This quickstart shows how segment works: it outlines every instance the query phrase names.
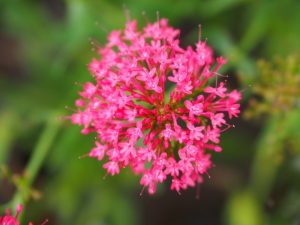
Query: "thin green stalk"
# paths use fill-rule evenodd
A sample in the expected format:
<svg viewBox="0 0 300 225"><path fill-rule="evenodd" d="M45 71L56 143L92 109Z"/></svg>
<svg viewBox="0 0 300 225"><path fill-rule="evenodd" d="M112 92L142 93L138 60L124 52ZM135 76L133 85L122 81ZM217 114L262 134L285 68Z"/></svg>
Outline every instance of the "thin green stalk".
<svg viewBox="0 0 300 225"><path fill-rule="evenodd" d="M232 195L227 206L227 224L232 225L258 225L265 224L266 218L263 211L263 206L270 193L278 172L283 161L283 154L285 141L290 131L290 128L293 123L293 117L290 115L272 115L266 123L258 141L252 169L249 187L248 187L243 190Z"/></svg>
<svg viewBox="0 0 300 225"><path fill-rule="evenodd" d="M283 160L284 140L287 135L287 126L286 128L288 117L284 118L283 116L273 116L266 125L262 135L258 143L256 156L254 160L250 182L250 186L258 199L262 202L266 200L270 192L276 175L281 165Z"/></svg>
<svg viewBox="0 0 300 225"><path fill-rule="evenodd" d="M17 118L15 114L13 112L9 111L3 111L5 112L1 112L0 119L0 138L1 136L0 143L0 166L2 166L6 164L9 151L10 148L17 134L15 126L16 128L17 121L16 123ZM0 175L1 177L1 172Z"/></svg>
<svg viewBox="0 0 300 225"><path fill-rule="evenodd" d="M51 116L47 122L44 129L39 138L34 149L28 165L26 166L24 176L20 178L17 182L17 187L18 189L14 196L12 200L9 204L11 208L15 208L17 204L24 204L30 196L31 192L31 187L34 181L37 176L40 169L53 143L62 123L62 122L54 116Z"/></svg>

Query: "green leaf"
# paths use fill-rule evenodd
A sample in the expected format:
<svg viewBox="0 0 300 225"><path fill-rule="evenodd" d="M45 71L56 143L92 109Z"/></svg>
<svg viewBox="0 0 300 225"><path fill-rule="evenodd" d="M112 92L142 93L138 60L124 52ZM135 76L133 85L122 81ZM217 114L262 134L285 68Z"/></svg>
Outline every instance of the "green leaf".
<svg viewBox="0 0 300 225"><path fill-rule="evenodd" d="M228 225L261 225L265 224L264 219L263 211L261 206L259 202L256 201L255 195L248 191L243 191L245 192L237 192L231 196L230 200L228 202L226 216L227 214L227 221L226 221Z"/></svg>

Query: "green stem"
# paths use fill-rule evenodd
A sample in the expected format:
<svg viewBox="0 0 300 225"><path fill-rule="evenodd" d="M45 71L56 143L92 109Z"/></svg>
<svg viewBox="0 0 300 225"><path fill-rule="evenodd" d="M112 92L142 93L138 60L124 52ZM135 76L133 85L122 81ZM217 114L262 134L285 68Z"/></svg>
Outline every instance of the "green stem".
<svg viewBox="0 0 300 225"><path fill-rule="evenodd" d="M9 204L11 208L15 208L17 204L23 204L27 201L30 196L30 190L33 183L43 163L58 132L62 123L56 116L51 116L48 121L43 132L41 134L33 151L32 155L28 164L25 169L25 176L19 179L17 185L18 190L15 194L12 200Z"/></svg>
<svg viewBox="0 0 300 225"><path fill-rule="evenodd" d="M14 139L15 139L17 134L16 130L17 119L18 119L14 113L10 111L3 111L5 112L1 112L0 119L0 138L1 136L0 143L0 166L2 166L6 164L9 153L9 151ZM0 175L1 177L1 172Z"/></svg>
<svg viewBox="0 0 300 225"><path fill-rule="evenodd" d="M254 161L252 171L252 175L250 181L250 186L258 199L262 202L266 200L270 192L276 175L281 164L283 160L284 140L286 137L287 132L286 130L287 118L280 116L273 116L266 125L260 140L259 140L257 148L257 152Z"/></svg>
<svg viewBox="0 0 300 225"><path fill-rule="evenodd" d="M282 161L282 154L284 147L284 141L287 133L286 128L287 117L286 119L281 115L272 115L269 119L263 130L257 145L257 149L252 168L249 188L246 188L242 191L236 193L230 197L227 206L227 216L228 224L233 225L260 225L265 224L266 219L263 212L263 206L269 194Z"/></svg>

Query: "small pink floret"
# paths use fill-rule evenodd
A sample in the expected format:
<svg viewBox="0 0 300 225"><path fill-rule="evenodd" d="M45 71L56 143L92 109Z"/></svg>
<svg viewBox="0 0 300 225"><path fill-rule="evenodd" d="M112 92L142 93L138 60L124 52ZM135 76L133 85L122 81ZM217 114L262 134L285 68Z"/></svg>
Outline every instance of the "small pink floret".
<svg viewBox="0 0 300 225"><path fill-rule="evenodd" d="M19 221L18 223L18 218L23 209L23 206L20 204L18 204L16 208L16 215L14 216L11 215L11 213L9 209L6 210L6 215L2 216L0 216L0 225L20 225ZM45 220L41 225L45 225L48 221L49 220ZM28 225L33 225L32 221L31 223L30 221Z"/></svg>

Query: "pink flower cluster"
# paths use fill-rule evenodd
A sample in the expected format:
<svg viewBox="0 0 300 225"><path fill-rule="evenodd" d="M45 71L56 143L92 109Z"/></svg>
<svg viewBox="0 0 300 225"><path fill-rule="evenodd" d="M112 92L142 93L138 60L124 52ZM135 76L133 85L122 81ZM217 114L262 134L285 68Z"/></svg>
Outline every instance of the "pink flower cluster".
<svg viewBox="0 0 300 225"><path fill-rule="evenodd" d="M214 61L212 49L204 41L197 41L195 48L190 46L184 49L179 46L179 30L169 27L166 19L162 19L152 24L148 23L142 31L137 30L137 22L133 20L127 23L124 31L112 31L108 37L108 43L102 47L98 47L98 53L101 59L93 59L89 65L89 69L94 79L93 83L87 82L80 93L80 97L76 102L77 110L71 117L72 123L83 126L82 133L87 134L91 132L96 133L95 147L90 151L89 156L106 161L103 166L110 175L120 174L120 168L129 167L137 174L142 174L140 183L143 187L147 187L150 194L155 193L157 184L163 182L171 176L171 189L179 191L202 181L202 176L212 165L210 151L220 152L219 139L220 133L230 127L225 120L238 116L241 96L237 90L228 91L224 82L216 83L217 70L226 62L221 56Z"/></svg>
<svg viewBox="0 0 300 225"><path fill-rule="evenodd" d="M19 223L17 219L23 208L21 204L19 204L16 209L16 216L12 216L10 210L8 210L6 211L6 215L4 216L0 216L0 225L19 225ZM45 220L41 225L45 225L48 221L49 220ZM27 225L34 225L31 222Z"/></svg>

